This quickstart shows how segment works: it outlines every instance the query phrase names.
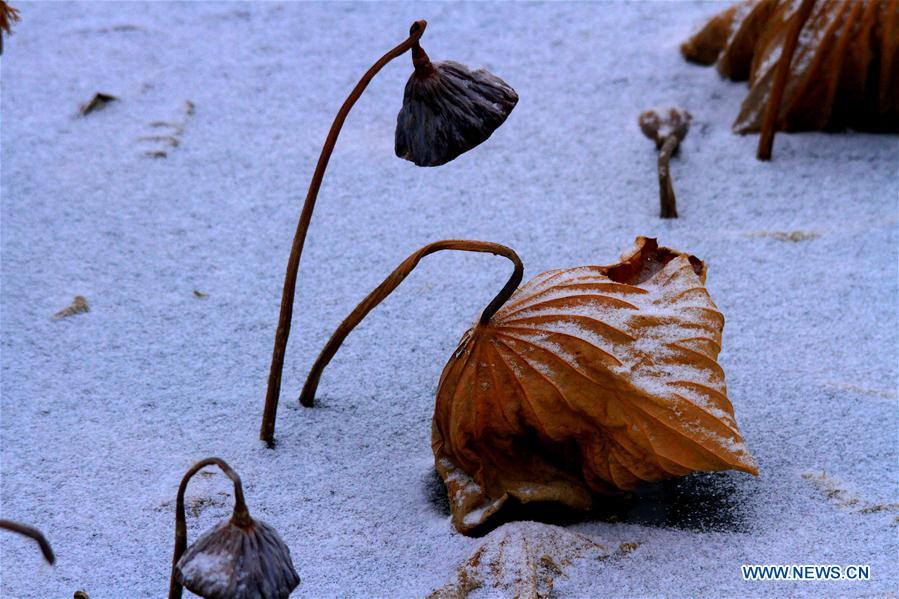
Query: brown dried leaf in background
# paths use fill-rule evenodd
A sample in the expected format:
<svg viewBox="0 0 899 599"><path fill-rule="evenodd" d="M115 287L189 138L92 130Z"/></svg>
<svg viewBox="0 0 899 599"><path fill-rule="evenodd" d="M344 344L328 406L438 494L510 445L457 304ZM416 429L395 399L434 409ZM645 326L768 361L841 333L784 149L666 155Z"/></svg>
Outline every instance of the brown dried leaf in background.
<svg viewBox="0 0 899 599"><path fill-rule="evenodd" d="M8 4L7 2L0 0L0 55L3 51L3 33L10 35L12 34L11 23L20 21L19 11Z"/></svg>
<svg viewBox="0 0 899 599"><path fill-rule="evenodd" d="M75 296L71 305L59 311L54 315L53 319L56 320L72 316L77 314L89 312L89 307L85 297L80 295Z"/></svg>
<svg viewBox="0 0 899 599"><path fill-rule="evenodd" d="M96 111L103 109L110 103L118 100L118 98L112 95L99 92L97 92L90 101L79 107L79 112L82 116L86 116Z"/></svg>
<svg viewBox="0 0 899 599"><path fill-rule="evenodd" d="M818 0L801 31L774 127L783 131L828 130L847 128L876 131L899 131L899 3L894 0ZM733 128L739 134L759 131L778 62L791 20L800 4L783 0L746 0L735 5L711 19L704 28L682 45L681 50L686 59L703 64L716 63L720 75L736 81L748 79L750 88Z"/></svg>
<svg viewBox="0 0 899 599"><path fill-rule="evenodd" d="M595 494L630 489L644 481L657 481L694 472L734 469L756 474L758 470L744 443L727 396L723 371L717 362L724 320L705 288L706 266L694 256L657 246L655 240L640 237L633 251L612 266L590 266L545 272L519 288L488 322L470 329L445 368L438 388L432 435L436 467L447 486L455 528L466 534L476 534L511 498L518 502L556 502L578 509L591 509Z"/></svg>

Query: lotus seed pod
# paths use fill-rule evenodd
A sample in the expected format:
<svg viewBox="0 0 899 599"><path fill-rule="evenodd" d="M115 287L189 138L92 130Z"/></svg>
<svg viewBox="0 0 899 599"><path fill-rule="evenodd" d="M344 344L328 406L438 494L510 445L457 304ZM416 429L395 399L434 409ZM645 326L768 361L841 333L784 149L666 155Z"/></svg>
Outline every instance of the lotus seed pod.
<svg viewBox="0 0 899 599"><path fill-rule="evenodd" d="M395 152L398 157L411 161L419 166L438 166L448 162L485 141L503 123L518 101L518 94L500 78L483 69L472 70L461 64L451 61L421 64L420 59L405 88L403 106L398 116L395 140Z"/></svg>
<svg viewBox="0 0 899 599"><path fill-rule="evenodd" d="M286 599L300 581L292 563L289 549L274 529L266 524L251 518L245 501L240 477L226 462L216 457L210 457L194 464L182 478L176 501L176 533L168 599L181 599L183 587L206 599ZM232 517L201 536L194 545L187 547L187 531L184 504L185 493L190 479L203 468L212 465L218 466L234 484L235 505Z"/></svg>
<svg viewBox="0 0 899 599"><path fill-rule="evenodd" d="M300 579L293 566L289 549L274 529L265 523L251 520L245 527L230 520L226 520L205 534L187 550L176 565L176 575L178 582L193 593L209 599L285 599L298 586Z"/></svg>

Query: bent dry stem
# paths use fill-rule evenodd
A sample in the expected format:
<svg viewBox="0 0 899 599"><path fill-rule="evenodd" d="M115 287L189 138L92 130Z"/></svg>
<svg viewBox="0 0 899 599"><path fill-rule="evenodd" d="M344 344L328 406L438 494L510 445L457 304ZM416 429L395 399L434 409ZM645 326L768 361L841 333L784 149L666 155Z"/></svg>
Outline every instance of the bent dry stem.
<svg viewBox="0 0 899 599"><path fill-rule="evenodd" d="M50 564L54 564L55 560L55 556L49 543L43 534L36 528L13 521L4 519L0 519L0 528L14 532L32 539L37 542L45 560Z"/></svg>
<svg viewBox="0 0 899 599"><path fill-rule="evenodd" d="M298 269L305 240L318 193L331 155L342 127L351 109L375 75L389 62L415 47L416 71L420 68L432 68L424 51L420 49L419 41L427 25L426 21L420 20L411 25L409 37L384 55L364 74L347 98L336 115L324 144L309 187L296 229L287 266L280 310L278 327L276 332L260 434L260 438L270 446L273 442L276 415L280 392L282 373L286 347L290 332Z"/></svg>
<svg viewBox="0 0 899 599"><path fill-rule="evenodd" d="M210 457L194 464L185 474L179 486L176 503L176 521L175 540L170 579L169 599L178 599L182 598L183 586L176 581L175 568L179 560L186 550L187 544L187 531L185 514L184 497L190 479L204 467L212 465L218 466L233 483L234 487L235 504L231 522L237 526L244 527L249 527L252 523L245 501L240 476L223 460L216 457Z"/></svg>
<svg viewBox="0 0 899 599"><path fill-rule="evenodd" d="M487 324L492 317L517 289L523 277L523 266L517 254L511 248L491 242L460 240L445 240L428 244L412 254L404 261L374 290L368 295L338 327L314 363L307 378L300 396L300 404L306 407L313 407L317 388L323 371L336 353L348 334L411 273L423 257L442 250L449 250L490 253L508 258L514 264L514 270L507 283L485 309L480 317L479 324Z"/></svg>

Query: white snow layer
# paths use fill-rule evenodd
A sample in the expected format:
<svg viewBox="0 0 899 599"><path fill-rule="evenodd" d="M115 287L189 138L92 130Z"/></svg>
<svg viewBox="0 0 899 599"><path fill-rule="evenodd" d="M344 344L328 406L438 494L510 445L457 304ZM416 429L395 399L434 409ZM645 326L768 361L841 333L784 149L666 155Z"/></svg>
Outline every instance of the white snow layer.
<svg viewBox="0 0 899 599"><path fill-rule="evenodd" d="M93 598L164 597L171 563L175 495L181 475L195 460L218 454L241 473L251 513L274 525L287 543L302 581L296 596L422 596L443 584L479 541L458 535L434 500L430 423L437 380L459 337L507 279L509 263L491 256L443 253L430 257L348 340L321 380L317 409L301 409L296 401L306 370L338 322L413 249L440 238L474 238L506 243L521 253L528 278L546 269L612 263L641 233L708 261L708 291L726 318L721 360L737 419L762 473L725 477L743 523L740 532L588 521L568 527L609 547L637 542L636 550L610 563L580 559L555 586L560 596L880 596L899 587L897 532L897 215L896 136L818 133L776 136L773 162L755 161L756 136L738 137L729 130L747 88L682 60L677 46L723 3L578 4L24 3L2 57L2 515L44 530L59 558L55 567L44 565L33 542L8 533L0 536L3 597L65 597L82 588ZM407 55L384 68L349 117L326 175L304 254L274 452L257 439L286 258L305 191L330 122L347 93L372 62L401 40L418 17L430 22L422 43L431 57L484 66L511 84L522 98L506 123L484 144L442 168L418 168L393 156L393 129L411 62ZM672 167L680 219L659 220L655 149L636 126L641 109L669 105L689 109L696 119ZM743 582L740 563L871 564L868 582ZM191 540L231 512L230 484L218 473L194 481L187 496ZM121 98L83 119L76 111L98 91ZM77 294L86 296L91 312L51 321ZM822 477L860 499L852 504L816 482Z"/></svg>

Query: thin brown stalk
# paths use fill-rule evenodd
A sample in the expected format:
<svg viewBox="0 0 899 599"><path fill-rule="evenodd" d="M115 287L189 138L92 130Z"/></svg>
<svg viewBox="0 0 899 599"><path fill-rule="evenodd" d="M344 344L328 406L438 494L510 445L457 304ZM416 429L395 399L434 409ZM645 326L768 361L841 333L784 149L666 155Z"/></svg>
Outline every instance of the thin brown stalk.
<svg viewBox="0 0 899 599"><path fill-rule="evenodd" d="M774 78L763 118L757 153L757 160L771 160L775 132L779 124L780 106L791 64L801 30L803 26L809 17L814 6L815 0L803 0L785 36L782 52L775 70Z"/></svg>
<svg viewBox="0 0 899 599"><path fill-rule="evenodd" d="M187 533L184 502L185 493L190 479L203 468L212 465L218 466L233 483L234 487L235 504L231 522L237 526L246 527L253 523L245 502L240 476L224 461L216 457L210 457L196 463L186 472L180 484L176 501L176 521L175 540L171 572L170 577L169 599L178 599L182 598L183 586L176 581L175 568L179 560L187 548Z"/></svg>
<svg viewBox="0 0 899 599"><path fill-rule="evenodd" d="M660 218L677 218L676 199L673 188L669 165L670 159L673 154L678 148L680 141L677 136L672 134L666 138L660 150L658 158L658 171L660 194Z"/></svg>
<svg viewBox="0 0 899 599"><path fill-rule="evenodd" d="M692 117L689 111L672 108L664 116L653 110L645 111L639 115L638 123L645 136L655 142L658 152L658 175L660 195L660 218L677 218L676 199L674 192L670 170L670 159L677 151L681 142L686 138Z"/></svg>
<svg viewBox="0 0 899 599"><path fill-rule="evenodd" d="M13 521L4 519L0 519L0 528L12 531L32 539L37 542L42 553L46 561L52 565L55 561L55 556L49 543L43 534L36 528Z"/></svg>
<svg viewBox="0 0 899 599"><path fill-rule="evenodd" d="M514 270L505 286L487 306L480 317L480 324L487 324L492 317L514 292L521 282L523 274L523 265L514 250L502 245L489 242L461 240L445 240L429 244L416 251L405 260L374 290L364 299L338 327L321 352L311 369L300 396L300 404L306 407L313 407L315 394L323 371L335 354L349 333L411 273L423 257L441 250L451 250L490 253L508 258L514 264Z"/></svg>
<svg viewBox="0 0 899 599"><path fill-rule="evenodd" d="M303 248L318 193L331 155L342 127L351 109L375 75L388 63L417 45L428 23L420 19L411 25L409 37L383 56L365 73L349 95L337 113L323 147L310 184L297 226L291 249L286 271L278 324L275 338L263 416L261 425L260 436L269 446L273 445L276 414L279 399L282 373L286 347L290 332L298 269Z"/></svg>

